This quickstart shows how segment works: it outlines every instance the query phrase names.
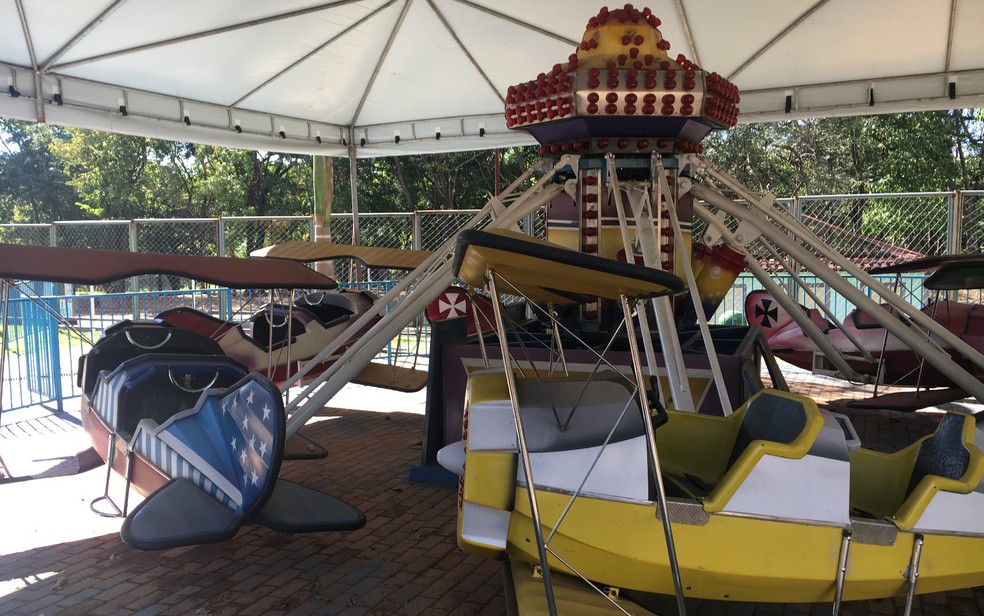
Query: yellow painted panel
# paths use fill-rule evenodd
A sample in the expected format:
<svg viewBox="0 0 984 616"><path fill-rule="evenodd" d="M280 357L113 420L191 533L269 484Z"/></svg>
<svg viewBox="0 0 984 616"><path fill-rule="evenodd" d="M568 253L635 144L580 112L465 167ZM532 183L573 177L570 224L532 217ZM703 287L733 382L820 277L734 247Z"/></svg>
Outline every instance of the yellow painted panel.
<svg viewBox="0 0 984 616"><path fill-rule="evenodd" d="M565 616L604 616L609 614L621 616L627 613L633 616L657 616L653 613L628 600L618 599L617 603L622 609L615 607L608 599L579 579L554 572L551 576L551 580L557 612ZM518 611L521 616L546 616L548 613L542 576L534 575L531 564L512 561L510 571L515 592Z"/></svg>
<svg viewBox="0 0 984 616"><path fill-rule="evenodd" d="M669 418L666 424L656 431L657 444L661 463L666 472L679 475L693 475L712 485L718 481L725 472L728 460L744 413L734 413L726 417L703 415L688 412L668 411Z"/></svg>
<svg viewBox="0 0 984 616"><path fill-rule="evenodd" d="M706 525L673 524L674 538L686 594L695 597L744 601L756 600L810 602L830 600L842 533L840 528L797 524L713 514ZM620 503L582 497L575 502L550 544L550 548L588 578L607 585L666 594L674 593L662 529L653 504ZM534 563L537 558L526 489L520 489L516 497L516 508L510 525L508 550L511 556ZM547 528L554 524L569 499L565 494L537 492L542 521ZM564 572L564 567L557 562L552 565Z"/></svg>
<svg viewBox="0 0 984 616"><path fill-rule="evenodd" d="M512 509L517 469L516 453L511 452L469 451L466 455L463 494L463 501L508 511Z"/></svg>
<svg viewBox="0 0 984 616"><path fill-rule="evenodd" d="M828 602L832 600L842 534L839 528L711 513L707 525L672 524L674 539L686 596L737 601ZM666 594L674 593L662 530L653 504L622 503L579 497L549 546L588 578L602 584ZM901 532L892 546L852 543L843 599L856 600L895 596L902 594L914 536ZM984 585L984 538L926 535L917 588L919 594ZM527 491L519 489L509 532L509 555L528 562L538 562L532 534ZM568 495L538 491L538 503L545 529L550 529L567 503ZM551 567L566 571L559 561L551 560Z"/></svg>

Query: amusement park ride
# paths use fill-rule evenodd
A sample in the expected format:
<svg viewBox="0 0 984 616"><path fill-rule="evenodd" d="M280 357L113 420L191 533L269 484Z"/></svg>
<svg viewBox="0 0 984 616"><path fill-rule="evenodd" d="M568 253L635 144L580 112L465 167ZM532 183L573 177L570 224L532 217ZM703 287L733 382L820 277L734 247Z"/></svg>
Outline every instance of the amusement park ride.
<svg viewBox="0 0 984 616"><path fill-rule="evenodd" d="M893 455L863 449L848 418L818 407L812 399L783 391L781 378L741 399L728 399L729 385L715 359L719 343L707 320L740 270L747 267L786 314L803 315L798 303L769 276L752 254L768 253L799 283L793 260L852 302L867 319L967 394L982 402L984 357L956 333L913 306L824 243L765 194L755 194L699 156L701 137L736 122L738 93L727 81L679 56L671 58L654 15L628 6L591 17L579 48L566 62L508 91L506 121L540 140L543 159L565 164L558 180L566 188L547 202L547 239L572 251L498 233L459 235L455 274L472 288L486 288L491 295L524 294L548 316L560 313L557 305L573 305L575 313L550 340L553 354L564 355L564 345L601 351L590 371L573 373L562 360L532 365L507 330L501 311L496 312L502 367L485 351L487 369L471 371L466 390L463 441L442 448L439 460L460 474L458 541L464 551L512 560L516 585L529 585L531 571L514 563L530 563L543 591L517 595L521 613L567 613L570 575L607 598L611 613L645 613L623 599L645 600L647 593L674 594L681 614L689 597L737 601L832 602L835 614L844 600L906 595L907 614L915 594L984 584L984 560L978 558L983 537L984 432L970 414L947 413L934 434ZM721 398L721 414L695 413L686 356L678 335L695 321ZM842 375L857 373L806 315L803 331ZM831 262L872 289L882 303L875 302L827 265ZM619 341L630 350L631 370L608 359ZM700 238L689 237L691 213L704 224ZM624 261L616 275L601 263ZM587 337L602 332L614 336L611 343ZM656 340L646 330L649 319L656 321ZM609 277L636 279L636 287ZM654 281L653 269L668 277Z"/></svg>
<svg viewBox="0 0 984 616"><path fill-rule="evenodd" d="M745 295L745 315L750 324L760 327L774 355L801 368L857 382L879 385L914 387L915 391L904 391L874 396L870 400L848 403L851 407L913 410L966 398L968 394L953 382L948 374L928 365L920 356L860 310L852 310L841 322L820 302L818 308L801 307L788 313L768 291L758 290ZM871 274L901 274L911 272L933 272L922 283L923 289L932 293L932 299L920 311L979 352L984 351L984 305L959 301L959 292L981 288L984 261L979 254L922 258L894 265L872 269ZM832 368L825 352L821 352L814 340L819 334L852 369L848 374ZM947 353L962 361L960 353L945 341L939 345ZM980 380L984 372L966 360L972 374ZM891 314L895 309L885 304L884 309Z"/></svg>
<svg viewBox="0 0 984 616"><path fill-rule="evenodd" d="M276 480L285 443L411 321L426 310L434 322L473 317L478 321L453 359L431 367L457 386L461 399L453 400L447 387L428 391L450 415L438 460L459 475L457 541L464 551L508 561L521 613L649 613L641 606L652 593L674 595L681 614L689 597L739 601L832 602L835 614L844 600L906 595L907 611L915 594L984 584L984 434L972 414L947 413L935 433L892 455L863 449L849 419L787 390L765 339L781 348L766 323L735 333L707 322L740 271L747 268L835 371L861 382L857 365L832 338L849 328L805 311L751 256L766 253L799 283L793 260L858 307L856 322L870 323L893 347L906 348L963 394L984 403L984 356L934 316L921 311L830 247L776 204L772 195L753 192L700 156L703 137L737 123L739 95L735 85L679 55L672 57L656 16L628 5L591 16L581 43L567 60L506 92L506 122L540 141L540 160L435 252L413 256L414 269L386 294L353 310L288 371L259 375L256 361L229 351L245 344L233 324L179 322L122 326L104 338L150 351L102 364L97 343L79 378L92 385L83 398L95 444L112 466L153 494L126 517L124 537L149 548L230 537L242 523L264 523L283 530L345 529L362 524L361 513L343 502ZM518 233L523 220L542 208L547 214L546 242ZM171 400L165 416L150 417L144 386ZM531 318L513 319L499 299L524 296ZM178 528L193 506L210 524ZM841 270L872 289L878 302L843 278ZM167 340L197 343L172 356ZM303 383L303 389L285 405L280 393ZM760 361L768 364L771 387L759 379ZM194 446L193 431L207 441L208 455ZM30 272L5 272L5 277L31 279ZM309 259L287 247L280 257ZM143 409L121 420L128 403ZM454 297L484 289L467 303ZM325 302L321 291L306 303Z"/></svg>

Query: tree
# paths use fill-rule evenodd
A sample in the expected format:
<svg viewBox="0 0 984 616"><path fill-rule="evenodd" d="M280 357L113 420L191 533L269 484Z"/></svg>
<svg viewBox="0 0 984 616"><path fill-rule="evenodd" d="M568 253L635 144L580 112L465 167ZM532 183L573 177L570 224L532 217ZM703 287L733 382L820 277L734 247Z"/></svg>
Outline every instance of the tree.
<svg viewBox="0 0 984 616"><path fill-rule="evenodd" d="M313 206L311 192L311 166L310 157L266 152L248 151L246 158L249 168L246 178L246 192L245 207L257 216L313 214ZM251 231L247 240L247 251L250 252L270 243L269 239L270 227L250 227ZM279 241L284 238L275 238Z"/></svg>
<svg viewBox="0 0 984 616"><path fill-rule="evenodd" d="M358 160L359 212L381 212L427 210L476 209L484 206L490 194L494 194L495 149L470 152L455 152L440 154L362 159ZM534 147L501 149L500 175L503 186L525 171L537 158ZM335 193L336 211L351 211L351 194L349 181L335 181ZM349 159L336 159L335 164L336 178L348 178Z"/></svg>
<svg viewBox="0 0 984 616"><path fill-rule="evenodd" d="M945 111L802 120L775 123L738 125L730 130L712 134L705 142L705 154L718 165L751 187L771 191L778 196L891 192L944 191L983 185L979 164L960 165L959 153L974 150L967 110Z"/></svg>
<svg viewBox="0 0 984 616"><path fill-rule="evenodd" d="M24 123L0 118L0 218L5 221L24 223L43 223L80 218L84 215L76 206L77 193L68 183L69 178L50 150L52 143L67 138L67 131L59 127Z"/></svg>

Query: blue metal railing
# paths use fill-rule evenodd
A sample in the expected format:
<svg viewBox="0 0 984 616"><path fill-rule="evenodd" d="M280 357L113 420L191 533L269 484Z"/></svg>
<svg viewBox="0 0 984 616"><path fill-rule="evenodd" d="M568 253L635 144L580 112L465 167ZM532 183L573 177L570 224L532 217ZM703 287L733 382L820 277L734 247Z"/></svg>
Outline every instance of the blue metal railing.
<svg viewBox="0 0 984 616"><path fill-rule="evenodd" d="M64 400L81 395L76 383L76 375L80 359L107 328L125 319L150 320L166 310L178 307L190 307L224 320L245 320L272 299L267 292L235 291L225 288L83 295L47 295L26 297L18 293L8 301L8 335L1 349L6 354L0 410L13 410L35 405L51 405L62 411ZM378 359L393 363L417 353L425 356L430 347L422 343L419 349L391 343ZM391 280L340 285L347 288L358 288L382 296L396 283ZM285 300L274 296L273 301Z"/></svg>
<svg viewBox="0 0 984 616"><path fill-rule="evenodd" d="M36 295L12 297L8 303L8 334L2 349L6 355L3 382L2 410L11 410L39 404L55 406L61 412L64 399L80 395L75 380L79 359L103 333L106 328L124 319L151 319L164 310L179 306L189 306L226 319L232 316L218 312L219 305L232 306L232 296L229 289L188 290L135 293L113 293L90 295ZM247 294L239 297L241 303L249 302L253 296Z"/></svg>
<svg viewBox="0 0 984 616"><path fill-rule="evenodd" d="M713 323L732 323L736 320L742 320L744 309L744 299L748 293L764 288L752 274L742 272L711 319ZM799 274L800 280L818 296L838 319L842 320L855 308L852 304L831 289L817 275L807 274ZM921 307L929 298L923 284L927 276L923 274L905 274L899 278L900 285L896 292L904 299L916 306ZM877 294L870 288L862 284L854 277L845 275L844 278L866 293L866 295L878 300ZM896 289L896 275L878 275L873 277L891 289ZM787 274L774 275L774 280L785 289L789 289L793 279ZM805 293L801 292L793 296L808 307L815 307L815 303Z"/></svg>

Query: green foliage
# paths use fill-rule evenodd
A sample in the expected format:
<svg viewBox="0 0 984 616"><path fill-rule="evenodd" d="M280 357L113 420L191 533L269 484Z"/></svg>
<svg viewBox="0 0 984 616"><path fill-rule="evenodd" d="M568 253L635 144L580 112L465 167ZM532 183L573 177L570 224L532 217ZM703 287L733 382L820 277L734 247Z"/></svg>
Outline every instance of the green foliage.
<svg viewBox="0 0 984 616"><path fill-rule="evenodd" d="M705 154L720 167L751 187L769 191L778 196L899 192L932 192L984 186L984 170L981 166L980 120L974 110L946 111L803 120L765 124L740 125L728 131L713 134L705 140ZM970 163L961 165L961 157Z"/></svg>
<svg viewBox="0 0 984 616"><path fill-rule="evenodd" d="M797 121L775 124L743 125L708 139L707 155L727 171L751 187L772 191L777 196L911 192L947 192L958 189L968 190L984 188L982 110L945 111ZM864 236L919 250L938 250L941 221L946 221L945 200L926 199L919 216L900 206L897 199L885 198L853 203L842 199L843 215L834 217L829 207L824 212ZM984 237L984 218L970 211L981 205L976 199L964 203L964 237L967 250L976 250L977 238ZM925 209L939 206L940 211L933 213Z"/></svg>
<svg viewBox="0 0 984 616"><path fill-rule="evenodd" d="M458 152L430 155L361 159L357 162L359 189L359 212L402 212L420 210L477 209L483 207L495 189L494 183L496 150L484 150L473 152ZM537 157L533 147L503 149L499 151L501 189L535 162ZM338 159L335 165L335 211L351 212L351 189L348 181L349 165L348 159Z"/></svg>
<svg viewBox="0 0 984 616"><path fill-rule="evenodd" d="M250 151L0 120L0 222L49 222L54 220L306 215L314 211L311 157L271 152ZM753 189L768 189L778 196L954 190L984 188L984 114L980 109L740 125L705 139L706 157ZM536 161L535 147L494 150L358 160L359 212L471 209L481 208L494 191L497 155L502 189ZM935 229L915 228L887 199L850 218L864 234L897 242L934 233ZM213 253L215 241L189 230L176 231L163 228L148 230L140 245L169 245L174 252ZM360 226L366 243L409 245L409 227L400 223L367 222ZM352 203L348 158L333 160L333 212L351 212ZM258 225L230 248L245 255L271 240ZM984 237L984 229L964 231ZM120 238L104 241L115 246Z"/></svg>
<svg viewBox="0 0 984 616"><path fill-rule="evenodd" d="M42 223L83 217L83 213L75 204L77 198L75 190L68 182L70 178L64 172L59 162L50 151L51 145L67 137L65 129L47 125L28 124L0 118L0 220L7 222L30 223Z"/></svg>

